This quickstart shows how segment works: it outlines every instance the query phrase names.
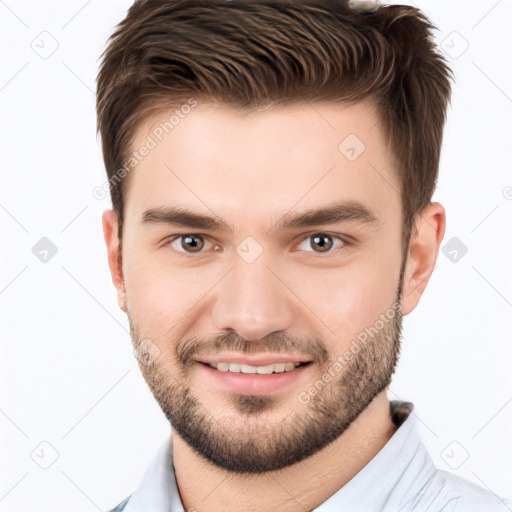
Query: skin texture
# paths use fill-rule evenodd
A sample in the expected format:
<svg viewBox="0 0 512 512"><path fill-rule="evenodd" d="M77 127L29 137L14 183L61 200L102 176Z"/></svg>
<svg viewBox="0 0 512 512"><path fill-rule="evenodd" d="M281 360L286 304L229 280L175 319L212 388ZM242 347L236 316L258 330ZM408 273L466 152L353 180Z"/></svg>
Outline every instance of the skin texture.
<svg viewBox="0 0 512 512"><path fill-rule="evenodd" d="M405 262L401 250L402 217L400 187L374 111L369 101L350 106L329 104L295 105L242 115L223 106L200 103L133 169L125 205L122 252L117 235L117 217L111 209L103 213L103 226L109 265L121 309L127 313L135 349L150 356L138 364L144 377L173 428L174 464L181 498L186 510L229 510L236 501L237 510L311 510L334 494L374 457L396 430L390 419L386 392L399 354L402 316L415 309L433 271L445 228L445 211L440 203L430 203L416 218ZM227 350L241 354L297 354L313 361L292 384L266 394L235 393L220 386L197 360ZM341 201L360 203L377 218L373 224L352 220L268 232L282 218ZM140 221L148 209L174 205L225 220L233 232ZM364 151L351 162L338 146L351 133L364 143ZM137 129L132 148L140 148L153 128L169 117L168 112ZM373 325L379 331L363 343L360 335ZM315 392L310 390L331 369L332 377ZM351 350L338 367L334 362ZM258 256L249 263L242 255Z"/></svg>

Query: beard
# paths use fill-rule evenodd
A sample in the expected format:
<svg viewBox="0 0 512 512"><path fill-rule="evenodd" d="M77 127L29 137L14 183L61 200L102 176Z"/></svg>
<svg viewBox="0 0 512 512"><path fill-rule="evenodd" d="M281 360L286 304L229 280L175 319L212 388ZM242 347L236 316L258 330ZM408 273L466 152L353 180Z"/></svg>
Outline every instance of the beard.
<svg viewBox="0 0 512 512"><path fill-rule="evenodd" d="M281 469L299 462L317 453L339 437L367 407L379 393L389 386L399 357L402 335L401 294L405 261L403 261L395 303L386 311L394 311L393 317L386 322L377 320L374 325L384 324L382 328L364 329L373 333L364 343L355 341L351 344L359 349L335 372L334 377L305 402L297 399L297 406L283 418L265 421L265 425L247 420L277 410L281 399L270 395L230 394L229 412L235 411L239 420L214 418L216 411L198 399L190 385L190 372L201 356L224 350L245 354L290 352L307 355L322 370L321 375L336 367L337 356L330 357L321 339L299 337L283 332L272 333L257 343L246 340L232 331L215 336L189 337L168 345L174 348L173 354L146 358L138 357L139 368L148 386L174 431L200 455L217 466L237 474L260 473ZM135 353L147 350L147 341L128 310L130 331ZM305 389L297 389L296 396L304 395Z"/></svg>

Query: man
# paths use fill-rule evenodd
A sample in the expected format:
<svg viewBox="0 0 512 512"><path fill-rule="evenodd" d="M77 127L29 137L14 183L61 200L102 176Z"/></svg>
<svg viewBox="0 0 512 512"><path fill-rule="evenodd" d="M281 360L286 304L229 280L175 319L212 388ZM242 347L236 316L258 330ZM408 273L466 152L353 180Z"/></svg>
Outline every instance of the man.
<svg viewBox="0 0 512 512"><path fill-rule="evenodd" d="M400 353L402 317L415 309L433 271L445 229L444 206L431 200L436 182L452 73L432 42L432 26L417 8L402 6L355 5L342 0L181 0L136 0L108 43L98 77L97 112L113 207L102 215L109 265L121 309L127 313L133 344L143 376L172 427L171 435L149 467L139 487L113 510L129 512L198 511L506 511L512 504L463 479L435 468L419 437L411 402L390 402L386 393Z"/></svg>

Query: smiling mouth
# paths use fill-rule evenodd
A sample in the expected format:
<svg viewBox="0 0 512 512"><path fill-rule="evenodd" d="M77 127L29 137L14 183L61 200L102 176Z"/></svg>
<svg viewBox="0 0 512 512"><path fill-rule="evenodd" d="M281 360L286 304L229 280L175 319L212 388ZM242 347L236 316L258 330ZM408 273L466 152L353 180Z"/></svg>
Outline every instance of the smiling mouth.
<svg viewBox="0 0 512 512"><path fill-rule="evenodd" d="M226 362L212 363L201 363L222 372L231 373L256 374L261 375L267 375L279 373L291 372L297 368L311 364L311 361L307 362L296 362L276 363L265 365L256 366L244 364Z"/></svg>

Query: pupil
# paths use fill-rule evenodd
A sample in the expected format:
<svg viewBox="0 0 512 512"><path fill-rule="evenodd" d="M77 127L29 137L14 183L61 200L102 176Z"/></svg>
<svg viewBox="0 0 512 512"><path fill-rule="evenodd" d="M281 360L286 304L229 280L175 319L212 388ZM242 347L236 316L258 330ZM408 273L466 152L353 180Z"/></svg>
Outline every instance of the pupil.
<svg viewBox="0 0 512 512"><path fill-rule="evenodd" d="M195 240L199 240L199 238L195 236L187 236L182 240L187 244L191 244L187 247L191 249L191 247L196 249L197 250L192 252L196 252L202 248L202 245L194 241ZM183 248L186 249L186 247Z"/></svg>
<svg viewBox="0 0 512 512"><path fill-rule="evenodd" d="M330 239L329 235L318 236L318 235L313 237L313 240L316 245L320 246L321 251L319 252L325 252L329 250L332 246L332 240L331 243L327 242L327 248L326 245L323 245L326 241Z"/></svg>

